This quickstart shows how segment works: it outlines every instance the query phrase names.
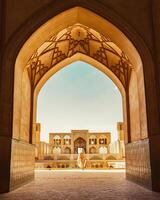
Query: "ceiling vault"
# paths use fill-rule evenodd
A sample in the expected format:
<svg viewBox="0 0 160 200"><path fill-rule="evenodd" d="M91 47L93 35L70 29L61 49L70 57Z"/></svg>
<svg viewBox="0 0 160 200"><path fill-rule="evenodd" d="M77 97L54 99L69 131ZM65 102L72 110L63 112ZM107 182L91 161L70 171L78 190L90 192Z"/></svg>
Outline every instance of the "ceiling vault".
<svg viewBox="0 0 160 200"><path fill-rule="evenodd" d="M42 44L33 55L32 55L27 64L27 67L32 87L35 88L38 83L45 73L47 73L50 69L63 60L72 56L77 53L81 53L86 55L96 60L101 63L114 73L121 82L126 90L127 89L131 74L132 68L133 68L128 58L125 54L117 45L112 42L110 38L106 37L94 30L81 24L77 24L68 27L61 31L56 35L53 36Z"/></svg>

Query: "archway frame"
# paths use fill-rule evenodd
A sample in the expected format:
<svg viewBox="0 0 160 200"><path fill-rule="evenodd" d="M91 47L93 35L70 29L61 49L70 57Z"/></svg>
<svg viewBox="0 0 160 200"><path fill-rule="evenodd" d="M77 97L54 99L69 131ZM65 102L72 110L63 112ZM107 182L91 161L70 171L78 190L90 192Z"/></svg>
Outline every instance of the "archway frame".
<svg viewBox="0 0 160 200"><path fill-rule="evenodd" d="M127 173L129 178L133 180L135 176L130 168L133 168L132 163L132 156L130 153L130 149L135 148L131 142L147 138L148 134L146 108L145 93L143 73L143 66L141 58L138 52L134 46L128 38L117 28L111 23L92 12L86 9L79 7L75 7L64 12L51 19L42 26L35 32L33 33L23 46L20 51L17 57L15 65L14 93L13 127L13 138L15 133L18 132L14 130L19 130L19 136L21 137L21 122L18 128L15 125L18 118L24 122L27 120L21 116L22 104L21 106L22 99L19 100L23 93L23 82L30 84L29 76L25 80L24 82L22 78L27 64L29 59L38 48L40 46L50 37L58 33L67 27L78 23L91 28L101 34L105 37L109 37L113 43L114 43L126 54L133 66L132 74L137 74L133 78L131 77L130 83L128 88L125 92L112 73L108 70L103 70L104 66L100 65L100 63L97 64L96 61L91 59L86 56L82 55L78 57L79 54L77 53L70 58L63 61L59 63L50 70L48 72L39 86L39 89L49 77L55 73L57 68L61 68L68 64L75 59L80 59L88 62L92 62L94 67L98 68L110 77L116 84L120 90L123 95L124 109L124 114L125 118L125 122L128 121L126 126L128 130L126 132L128 136L126 143L131 143L132 146L126 146L127 154ZM30 118L28 113L27 119L31 120L28 124L30 123L30 129L27 130L30 135L26 141L32 143L32 133L34 133L34 126L32 130L33 119L37 118L35 114L36 112L36 98L38 91L34 94L34 102L32 96L34 92L30 89L29 85L26 91L31 91L30 95L23 95L29 97L26 101L31 103L27 106L31 108ZM139 177L140 181L144 182L143 178L144 178L147 184L150 185L150 178L143 177ZM139 163L139 167L135 169L138 177L141 169L141 163ZM148 143L145 144L146 151L147 157L149 154ZM146 166L148 169L149 174L150 172L150 164L146 162ZM133 111L136 116L132 118L132 123L130 119ZM136 134L130 132L131 128L136 130ZM138 156L135 161L133 162L138 162ZM33 104L34 106L34 117L33 114ZM136 105L136 110L134 109L134 105ZM136 86L133 85L136 81ZM134 101L131 100L133 96ZM131 126L133 121L133 127ZM138 123L138 128L136 127ZM136 135L136 138L133 136ZM18 107L19 109L15 109Z"/></svg>
<svg viewBox="0 0 160 200"><path fill-rule="evenodd" d="M74 140L73 144L74 142L74 153L77 153L78 155L78 148L80 144L80 148L84 148L83 149L86 153L86 144L87 144L86 140L82 137L78 137ZM81 142L78 146L78 142L81 141Z"/></svg>
<svg viewBox="0 0 160 200"><path fill-rule="evenodd" d="M0 122L0 127L2 131L3 129L1 144L7 143L7 151L6 158L7 162L3 162L3 166L1 166L1 173L2 177L1 182L1 188L0 192L6 192L13 188L10 182L11 179L10 174L10 170L12 161L11 150L11 144L13 150L13 140L11 139L13 135L13 106L14 98L13 94L14 78L14 71L15 61L20 50L25 42L32 33L49 19L63 11L76 6L81 6L89 9L103 17L109 21L125 33L125 34L133 43L138 50L145 68L144 73L145 84L146 94L148 135L151 138L159 135L159 123L158 104L156 90L156 81L155 76L154 65L151 54L148 48L143 40L135 30L132 26L127 23L115 12L110 8L103 4L97 1L90 0L86 1L81 2L69 1L64 4L58 1L50 3L46 7L46 14L44 17L44 8L43 8L28 18L22 26L17 29L7 42L5 48L5 53L3 59L3 64L1 72L3 72L2 82L8 90L1 90L1 99L4 99L0 103L0 107L2 118ZM152 167L156 170L152 172L154 177L156 178L159 173L155 167L157 163L153 157L152 162ZM141 183L147 187L152 188L152 186L154 190L159 190L156 185L157 181L155 178L151 186L147 184ZM3 155L4 150L2 147L1 155ZM18 64L23 64L22 60ZM25 183L26 179L21 182ZM153 156L154 158L154 152L152 152ZM31 19L33 23L30 23ZM154 140L152 144L155 144ZM6 137L3 139L4 135ZM147 140L147 145L149 145ZM153 102L153 98L154 100L154 105ZM154 113L154 116L151 114ZM7 140L5 139L7 136Z"/></svg>
<svg viewBox="0 0 160 200"><path fill-rule="evenodd" d="M16 122L17 120L14 116L20 117L20 112L15 114L18 104L17 103L16 98L19 98L21 91L16 91L16 88L21 84L21 80L19 80L28 60L38 47L43 44L43 42L68 26L73 25L76 23L84 24L86 26L93 28L101 33L105 36L111 38L114 43L124 51L127 55L132 64L135 68L135 70L140 76L139 78L137 75L137 81L139 85L139 90L141 87L141 95L138 95L139 101L143 108L139 107L142 111L140 109L140 114L143 121L143 125L145 126L142 131L144 134L143 138L147 137L147 124L145 124L146 120L146 110L145 97L144 86L142 61L137 51L133 45L126 37L123 33L112 24L99 16L83 8L79 7L75 7L64 12L58 15L47 22L42 26L33 34L30 37L27 41L23 46L17 57L15 65L15 69L14 102L14 107L13 122ZM123 98L123 101L127 102L127 110L125 107L124 109L127 113L128 111L127 118L130 122L129 115L130 117L129 110L129 91L126 91L127 98ZM14 126L17 123L13 123L13 133L18 132L16 131L21 129ZM123 97L125 96L122 87L120 87L120 83L116 85L119 87ZM128 135L130 128L130 123L128 123L126 127L128 127ZM131 142L131 137L129 134L127 141ZM31 117L31 121L35 118L35 114L30 114L33 115L33 119ZM69 59L66 59L65 63L70 62ZM115 80L115 78L111 78L112 76L110 72L110 78ZM31 108L33 103L30 104ZM86 16L89 20L86 20ZM124 117L124 118L126 122L126 117ZM15 76L18 74L18 77ZM107 71L107 75L109 74ZM36 105L35 100L34 103ZM94 66L97 67L98 65Z"/></svg>

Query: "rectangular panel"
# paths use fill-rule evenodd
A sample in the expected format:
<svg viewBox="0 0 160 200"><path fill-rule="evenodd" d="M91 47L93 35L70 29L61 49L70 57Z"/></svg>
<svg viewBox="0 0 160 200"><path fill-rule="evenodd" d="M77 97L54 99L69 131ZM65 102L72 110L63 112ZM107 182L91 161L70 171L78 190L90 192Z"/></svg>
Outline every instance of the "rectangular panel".
<svg viewBox="0 0 160 200"><path fill-rule="evenodd" d="M35 149L34 145L29 144L24 142L13 139L12 142L11 162L11 173L10 184L10 188L11 190L20 186L34 179L34 175L35 157Z"/></svg>
<svg viewBox="0 0 160 200"><path fill-rule="evenodd" d="M149 140L147 139L143 140L142 140L126 144L126 175L127 179L128 179L144 186L151 189L152 188L151 183L151 170L150 161L149 144Z"/></svg>

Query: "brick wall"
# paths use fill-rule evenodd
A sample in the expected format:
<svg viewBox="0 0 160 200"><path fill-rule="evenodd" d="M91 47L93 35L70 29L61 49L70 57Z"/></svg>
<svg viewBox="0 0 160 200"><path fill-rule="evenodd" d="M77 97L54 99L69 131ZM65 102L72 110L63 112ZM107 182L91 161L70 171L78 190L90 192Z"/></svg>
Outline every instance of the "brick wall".
<svg viewBox="0 0 160 200"><path fill-rule="evenodd" d="M142 140L126 144L126 175L127 179L128 179L144 186L148 188L151 188L151 170L150 161L149 144L149 140L147 139L143 139L145 140Z"/></svg>
<svg viewBox="0 0 160 200"><path fill-rule="evenodd" d="M10 186L11 190L24 184L34 179L34 172L35 154L35 149L34 145L33 145L13 139L12 142L11 162L11 171Z"/></svg>

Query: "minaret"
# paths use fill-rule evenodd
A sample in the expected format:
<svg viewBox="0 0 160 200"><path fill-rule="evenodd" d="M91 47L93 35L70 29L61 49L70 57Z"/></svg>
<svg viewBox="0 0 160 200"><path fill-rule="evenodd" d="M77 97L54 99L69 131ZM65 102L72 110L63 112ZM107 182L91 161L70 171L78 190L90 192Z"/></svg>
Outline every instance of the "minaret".
<svg viewBox="0 0 160 200"><path fill-rule="evenodd" d="M41 125L40 123L34 123L33 126L33 133L32 140L32 144L36 144L35 145L40 143L40 139Z"/></svg>
<svg viewBox="0 0 160 200"><path fill-rule="evenodd" d="M33 136L34 134L33 140L33 144L35 144L35 157L38 158L39 156L40 147L41 143L40 145L40 139L41 125L40 123L35 123L34 126L34 130L33 134L34 132Z"/></svg>
<svg viewBox="0 0 160 200"><path fill-rule="evenodd" d="M119 152L122 158L126 157L125 156L125 151L124 136L124 123L122 122L117 122L117 128L118 136L119 148Z"/></svg>
<svg viewBox="0 0 160 200"><path fill-rule="evenodd" d="M35 137L35 144L39 144L40 142L40 136L41 128L41 124L40 123L36 123Z"/></svg>

